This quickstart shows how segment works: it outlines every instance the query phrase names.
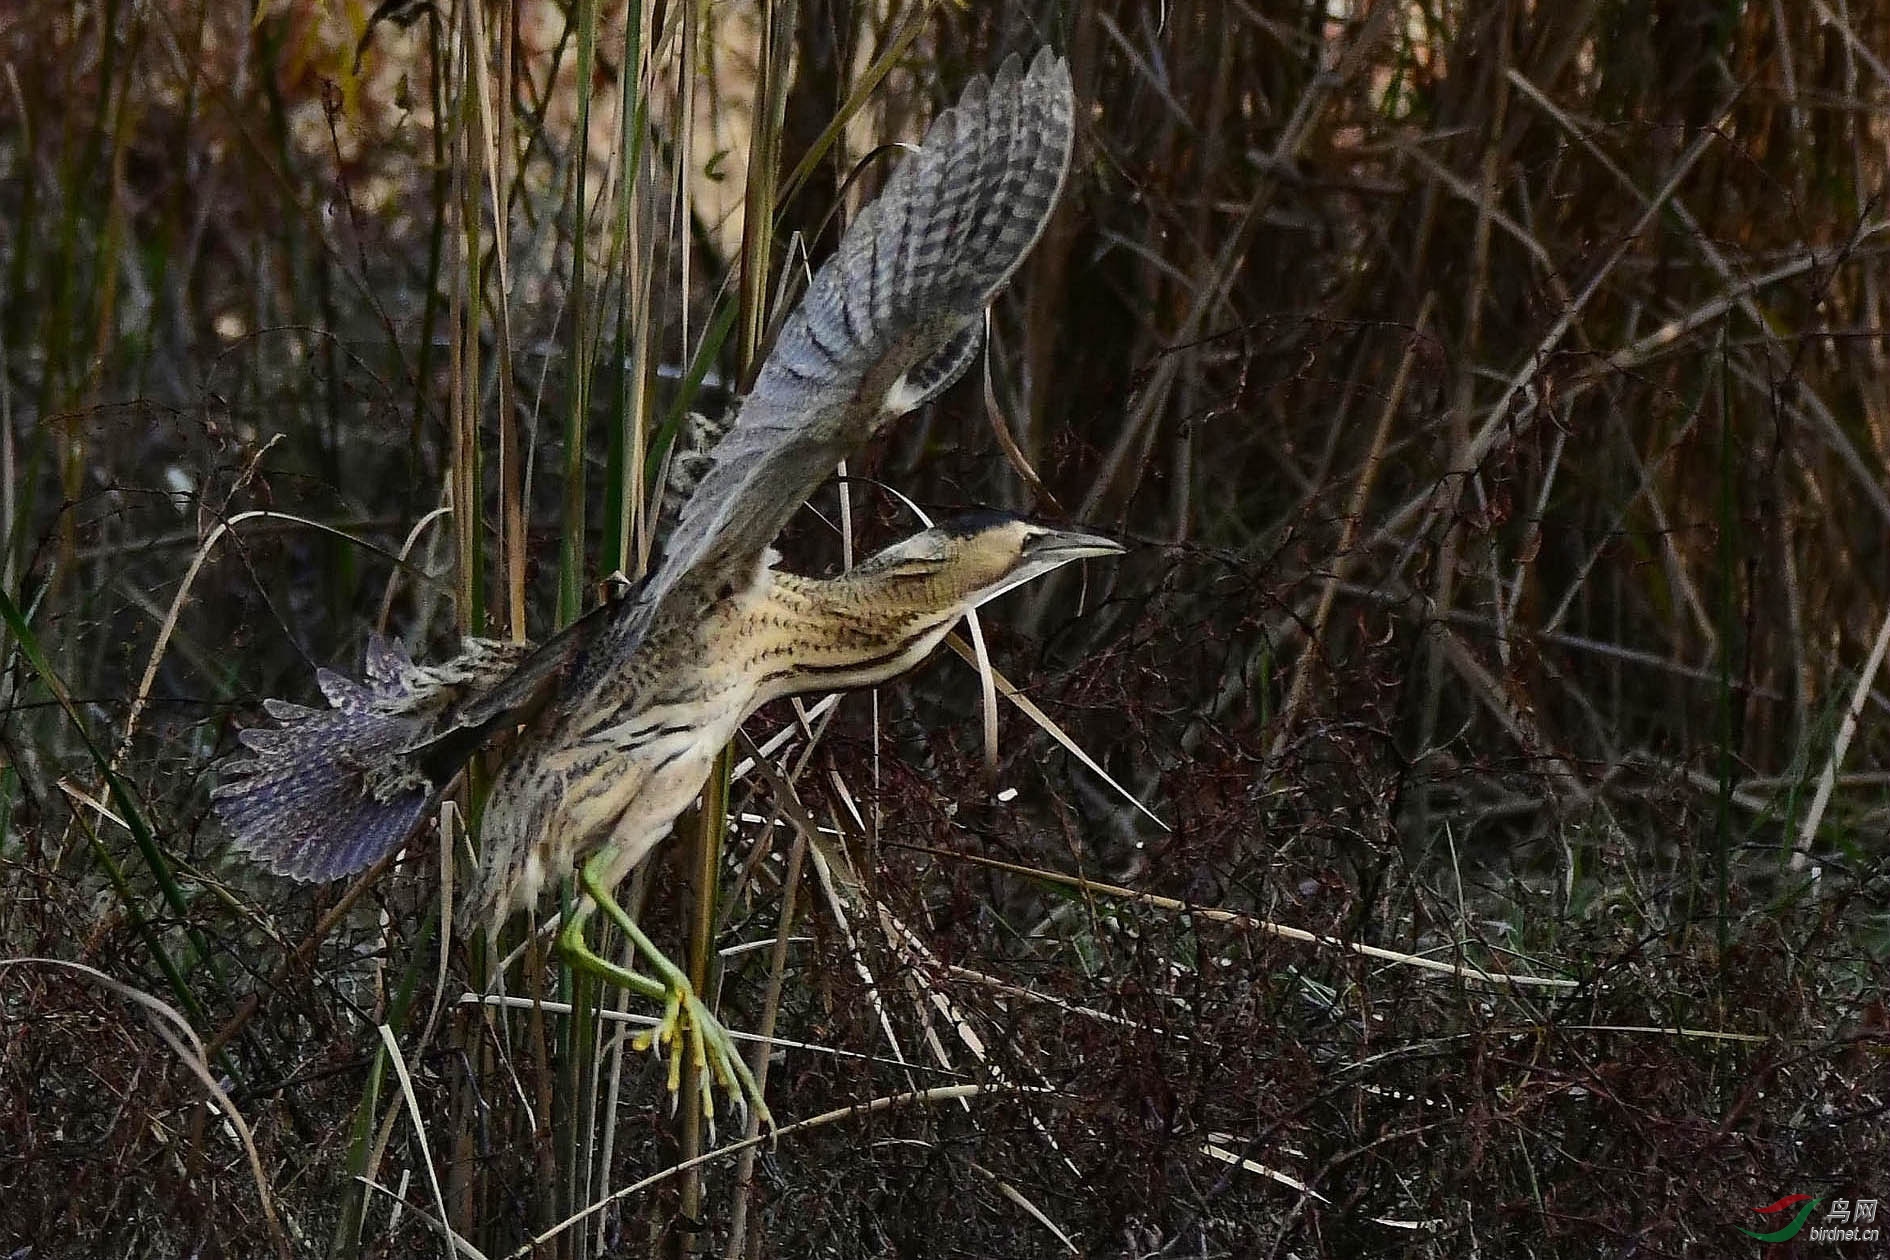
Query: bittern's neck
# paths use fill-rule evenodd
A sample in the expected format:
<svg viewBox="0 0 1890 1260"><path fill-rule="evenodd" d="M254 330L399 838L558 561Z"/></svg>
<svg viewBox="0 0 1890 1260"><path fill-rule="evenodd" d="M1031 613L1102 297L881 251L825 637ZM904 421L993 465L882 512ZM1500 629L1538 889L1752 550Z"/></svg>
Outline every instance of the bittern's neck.
<svg viewBox="0 0 1890 1260"><path fill-rule="evenodd" d="M970 597L941 578L889 578L882 575L846 575L825 581L771 570L765 593L749 607L751 633L761 642L773 641L773 660L765 671L764 698L810 691L856 688L883 682L915 666L936 646L964 612Z"/></svg>

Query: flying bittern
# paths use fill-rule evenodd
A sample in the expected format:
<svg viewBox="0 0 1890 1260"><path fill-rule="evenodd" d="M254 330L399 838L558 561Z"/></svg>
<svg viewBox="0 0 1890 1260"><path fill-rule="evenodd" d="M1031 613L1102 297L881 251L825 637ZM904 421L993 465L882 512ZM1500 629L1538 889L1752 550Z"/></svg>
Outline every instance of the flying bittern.
<svg viewBox="0 0 1890 1260"><path fill-rule="evenodd" d="M266 702L279 727L241 732L256 758L236 765L213 797L238 846L274 871L302 879L332 879L365 868L405 842L467 759L492 738L522 731L492 789L482 825L480 875L461 912L461 927L495 930L516 909L532 907L545 881L575 872L587 899L564 926L560 944L574 964L666 1004L653 1044L668 1048L673 1092L686 1038L706 1094L710 1070L736 1100L759 1093L727 1033L611 894L699 793L715 756L754 709L782 695L874 685L917 665L969 609L1072 560L1121 551L1107 539L990 513L927 530L826 581L778 571L770 545L791 515L840 462L894 418L919 406L959 377L977 354L986 306L1040 236L1069 165L1073 108L1067 65L1045 52L1024 73L1013 58L990 83L977 79L850 226L791 317L684 506L652 574L539 647L472 640L456 660L420 667L379 639L369 644L365 687L322 670L329 711ZM610 964L585 946L582 926L594 905L619 924L656 973L656 979Z"/></svg>

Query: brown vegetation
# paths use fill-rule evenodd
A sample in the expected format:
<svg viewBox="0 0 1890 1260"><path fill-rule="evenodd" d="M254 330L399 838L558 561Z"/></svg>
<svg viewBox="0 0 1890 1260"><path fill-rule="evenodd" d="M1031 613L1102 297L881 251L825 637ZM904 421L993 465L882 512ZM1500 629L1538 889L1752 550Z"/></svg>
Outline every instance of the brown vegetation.
<svg viewBox="0 0 1890 1260"><path fill-rule="evenodd" d="M0 1252L24 1256L445 1254L436 1221L493 1257L647 1177L536 1255L985 1256L1722 1255L1784 1194L1890 1198L1886 642L1890 642L1889 4L1867 0L1462 0L1458 3L1071 0L419 5L371 28L363 4L106 1L0 13L0 662ZM657 939L721 950L724 1018L794 1041L769 1067L779 1146L676 1169L711 1136L533 947L504 974L505 1008L468 1000L487 961L440 945L441 844L348 889L287 886L228 860L206 806L216 762L264 696L312 697L314 664L351 668L377 622L434 651L465 631L544 634L581 608L595 579L648 553L643 494L683 406L737 379L833 222L968 75L1047 41L1068 51L1087 112L1067 205L996 317L991 370L891 436L794 527L786 550L815 569L911 527L889 484L929 508L1005 504L1121 532L1131 559L1007 599L984 619L993 662L1046 717L1001 701L995 784L981 765L978 677L951 655L800 734L786 709L751 724L772 766L736 777L722 827L684 824L637 889ZM690 889L706 838L721 858L719 899ZM1148 808L1144 814L1049 734L1051 722Z"/></svg>

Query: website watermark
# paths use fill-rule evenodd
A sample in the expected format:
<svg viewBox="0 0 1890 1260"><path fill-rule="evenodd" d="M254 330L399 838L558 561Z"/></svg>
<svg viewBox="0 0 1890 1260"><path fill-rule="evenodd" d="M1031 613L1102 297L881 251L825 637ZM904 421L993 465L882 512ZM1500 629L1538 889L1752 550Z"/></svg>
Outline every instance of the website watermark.
<svg viewBox="0 0 1890 1260"><path fill-rule="evenodd" d="M1826 1198L1792 1193L1753 1211L1773 1218L1776 1227L1766 1233L1741 1227L1740 1232L1763 1243L1783 1242L1801 1237L1808 1243L1878 1242L1882 1240L1882 1227L1877 1222L1880 1200L1873 1198ZM1814 1214L1821 1204L1826 1206L1824 1212L1814 1220Z"/></svg>

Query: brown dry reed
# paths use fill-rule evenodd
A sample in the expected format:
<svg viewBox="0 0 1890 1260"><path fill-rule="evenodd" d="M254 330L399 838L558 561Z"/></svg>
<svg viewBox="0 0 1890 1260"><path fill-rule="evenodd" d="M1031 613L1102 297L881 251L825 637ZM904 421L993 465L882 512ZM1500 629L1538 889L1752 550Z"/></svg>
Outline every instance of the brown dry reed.
<svg viewBox="0 0 1890 1260"><path fill-rule="evenodd" d="M1890 4L1874 0L796 2L449 0L407 5L105 0L0 13L0 1253L13 1256L1114 1257L1740 1255L1781 1195L1889 1199L1890 709L1890 363ZM229 861L206 807L217 761L264 696L313 697L315 664L353 669L371 626L438 653L464 632L542 636L586 607L598 578L648 563L655 486L680 416L735 389L841 222L967 76L1047 42L1068 52L1084 109L1071 195L994 321L986 367L865 455L783 541L794 563L823 570L914 526L908 507L1012 506L1121 532L1132 557L1006 600L982 625L998 734L985 749L979 672L952 655L876 695L760 714L704 802L632 887L643 921L703 978L726 1022L784 1040L756 1061L785 1132L772 1148L664 1102L657 1069L626 1050L620 1002L564 972L524 924L491 956L441 939L475 839L484 775L400 862L346 887L293 887Z"/></svg>

